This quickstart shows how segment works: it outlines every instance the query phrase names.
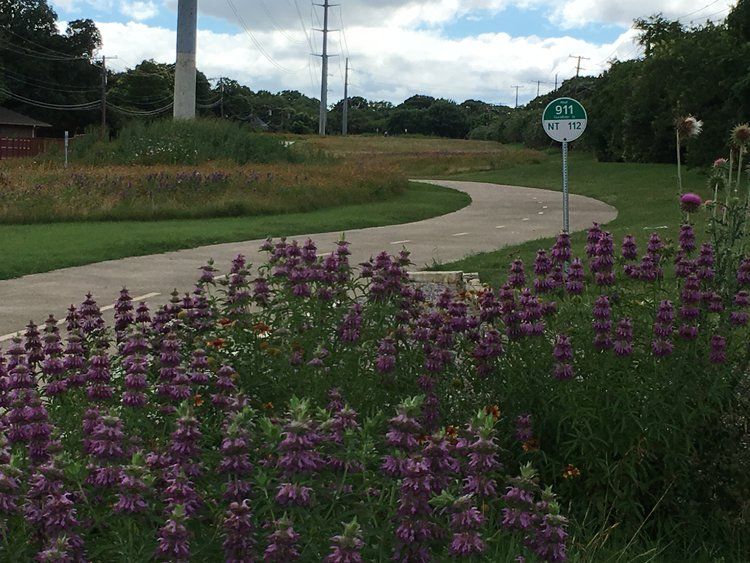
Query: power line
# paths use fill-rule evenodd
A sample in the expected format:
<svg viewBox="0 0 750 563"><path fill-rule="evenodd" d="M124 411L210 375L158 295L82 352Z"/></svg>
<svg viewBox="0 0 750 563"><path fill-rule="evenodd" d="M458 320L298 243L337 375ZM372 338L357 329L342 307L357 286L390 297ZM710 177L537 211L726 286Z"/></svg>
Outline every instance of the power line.
<svg viewBox="0 0 750 563"><path fill-rule="evenodd" d="M305 40L300 40L288 34L286 30L281 27L276 21L264 0L260 0L261 7L271 23L273 27L283 35L288 40L293 43L299 45L304 44Z"/></svg>
<svg viewBox="0 0 750 563"><path fill-rule="evenodd" d="M275 67L279 70L286 73L294 74L303 70L304 70L304 67L294 70L287 69L276 61L265 49L246 24L244 19L238 11L234 4L233 0L227 0L227 2L241 26L244 30L260 53Z"/></svg>
<svg viewBox="0 0 750 563"><path fill-rule="evenodd" d="M107 107L112 110L129 116L139 117L145 117L152 116L169 111L174 106L173 102L161 108L155 109L157 110L145 111L133 110L126 108L107 102Z"/></svg>
<svg viewBox="0 0 750 563"><path fill-rule="evenodd" d="M46 109L60 111L86 111L93 110L99 107L101 103L100 100L78 104L55 104L28 98L19 95L3 87L0 87L0 93L25 104Z"/></svg>

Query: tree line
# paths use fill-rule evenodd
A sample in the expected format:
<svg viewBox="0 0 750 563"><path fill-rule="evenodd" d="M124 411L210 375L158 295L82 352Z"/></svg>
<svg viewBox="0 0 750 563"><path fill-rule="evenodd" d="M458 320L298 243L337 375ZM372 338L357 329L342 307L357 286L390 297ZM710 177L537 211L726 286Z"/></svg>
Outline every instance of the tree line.
<svg viewBox="0 0 750 563"><path fill-rule="evenodd" d="M589 112L589 130L577 144L580 149L593 150L601 160L652 162L672 161L675 149L674 124L676 117L692 114L705 121L704 133L686 145L686 162L701 164L724 153L728 129L737 123L750 120L750 0L740 0L723 23L686 26L658 15L635 21L644 55L636 60L614 61L601 76L568 79L555 91L534 99L520 109L471 99L461 103L417 94L398 105L357 96L350 98L348 130L352 134L408 134L480 139L544 148L551 144L541 128L540 117L544 106L558 96L573 96L580 100ZM101 97L102 67L96 56L101 46L101 36L92 20L72 20L63 34L57 31L57 16L46 0L0 0L0 104L54 124L56 135L65 130L80 132L100 122L100 111L86 106ZM273 132L308 134L317 132L319 101L293 89L275 93L257 90L229 78L210 79L198 71L197 90L198 113L247 123L252 127ZM169 114L174 80L174 66L148 60L122 72L107 71L108 125L115 132L131 119L155 119ZM328 129L332 135L341 131L343 99L329 108Z"/></svg>

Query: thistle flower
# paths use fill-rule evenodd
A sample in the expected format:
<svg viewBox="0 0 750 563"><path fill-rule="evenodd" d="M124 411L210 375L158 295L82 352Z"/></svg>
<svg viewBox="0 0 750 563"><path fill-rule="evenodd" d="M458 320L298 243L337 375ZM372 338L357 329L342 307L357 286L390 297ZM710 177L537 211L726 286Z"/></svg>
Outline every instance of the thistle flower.
<svg viewBox="0 0 750 563"><path fill-rule="evenodd" d="M679 137L684 138L696 137L702 132L703 122L690 115L688 116L678 118L675 123L676 129Z"/></svg>
<svg viewBox="0 0 750 563"><path fill-rule="evenodd" d="M225 537L223 545L225 561L229 563L251 563L255 561L254 552L256 542L253 536L254 528L252 521L252 513L248 499L241 502L232 502L224 518L223 526Z"/></svg>
<svg viewBox="0 0 750 563"><path fill-rule="evenodd" d="M329 555L325 559L325 563L362 563L363 560L360 552L365 545L362 536L361 529L355 518L351 523L345 525L343 533L332 537Z"/></svg>
<svg viewBox="0 0 750 563"><path fill-rule="evenodd" d="M734 127L732 130L730 137L732 144L738 147L746 147L750 142L750 125L746 124L740 124Z"/></svg>
<svg viewBox="0 0 750 563"><path fill-rule="evenodd" d="M275 530L269 537L269 543L264 552L264 561L269 562L285 562L299 559L300 555L298 547L298 543L300 536L292 527L292 522L285 516L275 522Z"/></svg>
<svg viewBox="0 0 750 563"><path fill-rule="evenodd" d="M169 518L159 532L158 545L155 553L156 559L171 561L177 563L187 563L190 557L189 534L185 525L186 515L184 507L177 505L172 510Z"/></svg>
<svg viewBox="0 0 750 563"><path fill-rule="evenodd" d="M680 196L680 206L683 211L687 213L691 213L697 211L703 203L701 197L694 193L686 193Z"/></svg>

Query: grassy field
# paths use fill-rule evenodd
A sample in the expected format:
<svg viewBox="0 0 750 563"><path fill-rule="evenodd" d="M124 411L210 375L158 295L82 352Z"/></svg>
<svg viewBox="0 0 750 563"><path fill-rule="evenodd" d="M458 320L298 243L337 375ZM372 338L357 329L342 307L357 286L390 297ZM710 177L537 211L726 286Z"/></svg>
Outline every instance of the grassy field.
<svg viewBox="0 0 750 563"><path fill-rule="evenodd" d="M616 207L619 213L618 218L605 227L613 233L618 246L625 234L633 234L644 248L648 235L655 230L663 238L676 239L682 215L679 210L676 182L676 167L672 165L605 163L598 162L587 153L573 153L570 162L571 192L595 198ZM560 152L550 152L542 157L538 162L485 172L469 173L450 176L452 180L466 180L561 190ZM530 264L539 248L550 248L554 239L542 239L492 252L475 255L456 262L438 265L435 269L450 270L478 271L484 281L495 283L504 278L511 260L518 256ZM685 189L709 197L704 176L697 170L683 171ZM574 247L580 248L585 241L585 233L577 233L572 238ZM701 238L704 223L699 213L693 216L697 224L697 235ZM571 208L571 214L575 214L575 208Z"/></svg>
<svg viewBox="0 0 750 563"><path fill-rule="evenodd" d="M485 142L377 137L325 138L297 138L293 147L303 162L242 166L214 161L193 167L164 166L76 165L67 173L54 161L17 160L0 162L0 223L5 252L0 270L0 279L107 260L213 244L273 236L344 230L410 222L452 212L471 203L467 195L442 188L408 184L407 177L447 175L459 171L504 168L540 161L542 153ZM194 194L189 186L174 187L178 174L188 174L198 168L205 179L218 170L236 174L256 174L261 178L249 185L244 195L230 185L225 190L225 198L211 191L225 188L202 185ZM166 172L169 195L162 195L155 210L133 215L134 211L149 205L148 196L136 206L122 199L129 176L142 178ZM220 217L196 219L195 213L201 215L216 204ZM81 172L93 181L78 189L76 183ZM160 213L176 213L181 219L160 220ZM77 216L87 221L73 221Z"/></svg>
<svg viewBox="0 0 750 563"><path fill-rule="evenodd" d="M0 226L0 236L5 250L0 267L0 280L29 274L112 259L157 253L211 244L285 235L347 230L415 221L448 213L470 204L469 196L457 191L421 184L410 184L403 194L382 202L345 206L309 212L252 217L221 218L200 220L91 222Z"/></svg>

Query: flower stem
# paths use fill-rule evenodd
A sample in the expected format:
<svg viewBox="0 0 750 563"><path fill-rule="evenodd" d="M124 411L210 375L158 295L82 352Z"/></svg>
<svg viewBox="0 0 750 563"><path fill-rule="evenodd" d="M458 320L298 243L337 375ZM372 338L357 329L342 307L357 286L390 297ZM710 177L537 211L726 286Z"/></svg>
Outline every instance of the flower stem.
<svg viewBox="0 0 750 563"><path fill-rule="evenodd" d="M679 192L681 196L683 193L683 188L681 170L681 144L679 130L676 133L677 149L676 147L677 157L677 166L678 178Z"/></svg>

